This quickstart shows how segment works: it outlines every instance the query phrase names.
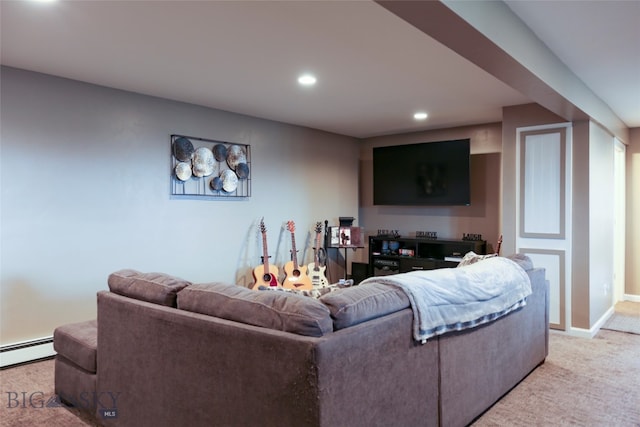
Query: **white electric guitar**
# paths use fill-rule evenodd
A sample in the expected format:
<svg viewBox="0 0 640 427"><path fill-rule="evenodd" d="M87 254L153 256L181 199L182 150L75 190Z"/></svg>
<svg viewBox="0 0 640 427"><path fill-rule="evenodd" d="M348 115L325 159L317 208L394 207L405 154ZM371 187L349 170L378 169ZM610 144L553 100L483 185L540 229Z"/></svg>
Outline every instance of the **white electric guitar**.
<svg viewBox="0 0 640 427"><path fill-rule="evenodd" d="M313 287L323 287L328 286L329 282L327 278L325 273L326 269L326 265L321 265L320 260L319 254L321 249L320 245L322 228L321 222L317 222L315 227L316 237L316 245L314 249L314 262L308 264L308 275L310 276Z"/></svg>

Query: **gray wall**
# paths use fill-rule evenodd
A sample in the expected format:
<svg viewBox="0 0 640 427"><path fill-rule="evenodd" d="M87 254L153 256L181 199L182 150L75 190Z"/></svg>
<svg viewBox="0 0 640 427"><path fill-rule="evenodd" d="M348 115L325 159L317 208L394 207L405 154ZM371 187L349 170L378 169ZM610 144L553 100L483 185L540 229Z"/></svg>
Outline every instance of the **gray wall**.
<svg viewBox="0 0 640 427"><path fill-rule="evenodd" d="M317 220L335 224L339 216L355 216L368 235L380 228L399 229L404 236L419 230L437 231L441 237L459 238L463 232L482 233L492 245L500 232L504 233L503 254L513 250L514 223L513 146L501 142L513 140L517 126L559 122L563 119L535 105L505 108L503 123L372 138L361 142L347 137L5 67L1 68L0 191L0 336L2 345L48 336L61 324L95 317L95 292L106 288L106 275L121 268L168 272L196 282L219 280L248 285L262 250L256 223L264 215L272 263L281 264L288 258L290 236L282 228L286 219L296 220L299 261L311 262L312 228ZM372 147L470 137L472 144L472 206L448 208L382 207L372 206ZM171 159L168 139L171 133L249 144L252 150L252 197L244 200L179 200L169 197ZM627 154L628 191L627 294L640 295L634 255L637 251L636 190L640 134L634 128ZM606 306L589 297L603 287L596 280L590 290L588 268L583 268L588 280L573 289L573 326L587 328ZM331 265L333 280L342 277L340 252ZM366 260L366 248L348 254L349 261Z"/></svg>
<svg viewBox="0 0 640 427"><path fill-rule="evenodd" d="M262 251L258 222L264 215L272 263L283 263L289 258L290 234L282 227L288 219L295 220L299 263L312 261L310 236L315 222L327 220L335 225L339 216L358 216L358 140L343 136L78 82L11 68L1 68L1 203L0 266L2 345L51 335L56 325L95 317L95 292L107 288L107 274L121 268L166 272L195 282L222 281L251 285L253 268L260 263ZM170 134L180 134L252 145L252 197L239 200L189 200L170 198ZM333 269L336 281L342 273Z"/></svg>

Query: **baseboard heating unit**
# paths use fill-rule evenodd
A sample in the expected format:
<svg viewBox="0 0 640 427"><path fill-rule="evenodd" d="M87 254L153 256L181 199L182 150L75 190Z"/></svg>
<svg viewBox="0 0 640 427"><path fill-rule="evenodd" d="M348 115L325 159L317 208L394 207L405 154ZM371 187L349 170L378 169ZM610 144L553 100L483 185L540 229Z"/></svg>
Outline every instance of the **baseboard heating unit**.
<svg viewBox="0 0 640 427"><path fill-rule="evenodd" d="M3 368L28 362L53 356L56 354L53 348L53 336L39 339L25 341L0 347L0 368Z"/></svg>

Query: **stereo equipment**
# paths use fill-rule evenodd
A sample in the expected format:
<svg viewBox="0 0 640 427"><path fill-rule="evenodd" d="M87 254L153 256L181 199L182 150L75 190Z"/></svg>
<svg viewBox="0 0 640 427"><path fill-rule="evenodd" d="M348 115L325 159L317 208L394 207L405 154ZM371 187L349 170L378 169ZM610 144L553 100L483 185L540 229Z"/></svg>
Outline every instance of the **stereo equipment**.
<svg viewBox="0 0 640 427"><path fill-rule="evenodd" d="M373 264L373 276L382 276L394 274L399 274L399 260L378 259L374 259Z"/></svg>

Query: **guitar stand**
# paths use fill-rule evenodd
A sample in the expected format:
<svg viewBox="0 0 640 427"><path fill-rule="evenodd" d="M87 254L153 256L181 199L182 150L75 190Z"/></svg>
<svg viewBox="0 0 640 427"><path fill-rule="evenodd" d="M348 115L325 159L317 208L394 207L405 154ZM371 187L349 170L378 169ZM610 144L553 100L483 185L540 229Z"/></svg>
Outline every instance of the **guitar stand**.
<svg viewBox="0 0 640 427"><path fill-rule="evenodd" d="M347 259L348 249L351 248L354 252L360 247L350 246L342 246L342 247L344 250L344 279L346 282L347 278L347 271L348 263Z"/></svg>
<svg viewBox="0 0 640 427"><path fill-rule="evenodd" d="M347 276L347 271L348 263L347 261L348 247L344 247L344 279L346 282ZM354 250L355 252L355 249Z"/></svg>

